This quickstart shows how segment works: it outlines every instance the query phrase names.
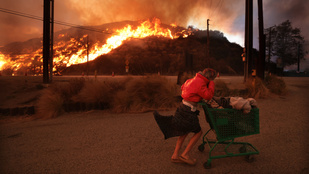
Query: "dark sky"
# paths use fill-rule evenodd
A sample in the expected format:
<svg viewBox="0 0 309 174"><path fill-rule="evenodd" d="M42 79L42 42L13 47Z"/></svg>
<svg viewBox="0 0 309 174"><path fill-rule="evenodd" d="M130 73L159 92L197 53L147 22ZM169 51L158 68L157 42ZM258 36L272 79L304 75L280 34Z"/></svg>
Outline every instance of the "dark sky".
<svg viewBox="0 0 309 174"><path fill-rule="evenodd" d="M206 29L207 19L210 19L210 29L222 31L231 42L236 42L243 46L245 4L245 0L197 0L193 1L185 0L55 0L55 20L81 25L100 25L105 23L114 22L125 20L141 20L150 19L154 17L161 19L161 22L168 24L175 23L180 26L186 27L192 25L200 29ZM292 26L300 28L305 40L309 40L309 9L308 0L263 0L264 16L264 27L267 28L274 25L277 25L287 20L292 21ZM17 41L24 41L36 37L42 37L42 21L27 18L0 12L0 46ZM43 0L18 0L10 1L0 1L0 8L12 10L36 16L43 17ZM258 48L258 35L257 0L253 0L254 6L254 47ZM67 26L55 25L55 31L66 28ZM308 41L306 43L307 50L309 50Z"/></svg>

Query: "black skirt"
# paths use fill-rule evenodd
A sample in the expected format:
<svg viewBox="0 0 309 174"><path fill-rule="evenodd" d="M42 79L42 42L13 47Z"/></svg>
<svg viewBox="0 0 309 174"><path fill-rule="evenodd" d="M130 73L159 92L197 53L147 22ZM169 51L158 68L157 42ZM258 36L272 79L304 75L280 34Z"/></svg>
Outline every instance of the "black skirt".
<svg viewBox="0 0 309 174"><path fill-rule="evenodd" d="M196 133L200 132L201 130L198 117L199 111L192 112L190 107L187 106L181 103L179 107L177 109L174 115L175 116L163 116L159 114L159 113L155 111L154 113L154 117L159 127L164 135L164 138L167 139L173 137L185 135L191 132Z"/></svg>

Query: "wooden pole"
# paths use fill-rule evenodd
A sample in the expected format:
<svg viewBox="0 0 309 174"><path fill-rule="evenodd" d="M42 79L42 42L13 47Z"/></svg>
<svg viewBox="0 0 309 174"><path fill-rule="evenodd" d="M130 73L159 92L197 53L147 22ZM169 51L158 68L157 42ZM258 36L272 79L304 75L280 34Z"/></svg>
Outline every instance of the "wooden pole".
<svg viewBox="0 0 309 174"><path fill-rule="evenodd" d="M49 66L50 64L49 68L50 72L49 76L50 74L50 79L49 79L51 83L53 80L53 46L54 30L54 0L50 0L51 6L51 14L50 29L51 33L50 31L50 57Z"/></svg>
<svg viewBox="0 0 309 174"><path fill-rule="evenodd" d="M297 71L300 72L300 43L298 43L297 51L298 49L297 53L298 57L297 55Z"/></svg>
<svg viewBox="0 0 309 174"><path fill-rule="evenodd" d="M88 64L89 60L89 43L88 38L89 40L89 35L87 35L87 68L86 66L87 70L87 77L89 74L89 64L88 66L89 62Z"/></svg>
<svg viewBox="0 0 309 174"><path fill-rule="evenodd" d="M43 83L49 83L49 75L48 68L50 53L50 0L44 0L44 10L43 15L44 19L43 24Z"/></svg>
<svg viewBox="0 0 309 174"><path fill-rule="evenodd" d="M263 5L262 0L258 0L258 11L259 29L259 57L256 62L256 66L257 76L263 80L264 79L265 65L265 39L264 30L263 13Z"/></svg>
<svg viewBox="0 0 309 174"><path fill-rule="evenodd" d="M209 19L207 19L207 56L208 62L207 60L208 64L208 67L210 67L210 62L209 49L209 42L210 44L209 37Z"/></svg>
<svg viewBox="0 0 309 174"><path fill-rule="evenodd" d="M245 20L246 18L245 25L245 42L246 54L247 62L246 60L247 66L247 70L246 79L250 78L252 75L252 58L253 40L253 4L252 0L246 0L246 15Z"/></svg>

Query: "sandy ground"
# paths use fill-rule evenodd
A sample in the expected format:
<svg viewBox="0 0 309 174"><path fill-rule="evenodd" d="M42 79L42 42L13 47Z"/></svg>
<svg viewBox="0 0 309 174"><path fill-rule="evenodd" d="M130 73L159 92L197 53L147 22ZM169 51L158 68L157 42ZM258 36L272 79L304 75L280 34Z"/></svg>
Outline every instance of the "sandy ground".
<svg viewBox="0 0 309 174"><path fill-rule="evenodd" d="M58 118L46 120L33 120L29 118L17 117L2 120L0 124L0 173L260 173L309 173L309 143L308 139L309 109L309 78L284 78L288 86L289 93L283 97L273 96L267 99L257 99L260 110L260 134L238 138L234 141L243 141L251 143L260 151L260 155L255 155L255 161L251 163L246 162L243 157L235 157L212 160L212 169L203 169L203 163L207 160L209 150L207 146L204 152L198 151L197 146L202 142L201 139L190 154L199 161L197 165L193 167L182 164L173 164L170 160L177 138L165 140L154 120L151 112L136 114L115 114L104 111L93 111L73 113L67 113ZM204 119L204 113L199 116L203 131L209 130L209 126ZM221 77L231 82L241 81L241 77L231 81L234 77ZM174 114L174 109L159 112L164 115Z"/></svg>

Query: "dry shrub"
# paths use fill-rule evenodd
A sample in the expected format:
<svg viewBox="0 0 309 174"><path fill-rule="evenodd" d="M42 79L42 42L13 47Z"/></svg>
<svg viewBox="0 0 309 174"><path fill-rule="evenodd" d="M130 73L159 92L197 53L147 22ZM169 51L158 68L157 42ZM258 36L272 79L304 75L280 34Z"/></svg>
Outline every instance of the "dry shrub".
<svg viewBox="0 0 309 174"><path fill-rule="evenodd" d="M86 82L84 78L74 78L76 79L72 79L68 82L61 82L55 83L50 86L51 89L50 90L57 94L58 94L62 97L65 102L70 101L72 97L78 94L83 88Z"/></svg>
<svg viewBox="0 0 309 174"><path fill-rule="evenodd" d="M111 93L113 93L113 95L119 91L122 91L126 89L126 87L127 83L131 81L134 78L130 76L127 76L129 77L125 77L124 79L119 79L118 81L116 80L111 81L107 81L107 83L109 86L111 90Z"/></svg>
<svg viewBox="0 0 309 174"><path fill-rule="evenodd" d="M230 90L227 85L223 80L217 79L215 81L215 96L229 96L230 94Z"/></svg>
<svg viewBox="0 0 309 174"><path fill-rule="evenodd" d="M111 92L111 88L107 82L101 81L88 80L87 82L78 94L71 99L76 102L95 103L109 103L113 97Z"/></svg>
<svg viewBox="0 0 309 174"><path fill-rule="evenodd" d="M73 96L78 94L83 88L86 83L85 84L86 80L85 78L74 78L70 80L69 83L68 91L70 96L68 97L71 98Z"/></svg>
<svg viewBox="0 0 309 174"><path fill-rule="evenodd" d="M131 80L127 82L125 90L121 90L116 93L112 104L113 108L113 111L118 112L142 112L155 109L161 109L168 108L176 106L176 102L175 97L180 94L177 90L177 85L172 83L165 78L160 76L149 76L142 78L136 78Z"/></svg>
<svg viewBox="0 0 309 174"><path fill-rule="evenodd" d="M259 98L265 98L267 97L269 93L268 91L269 91L262 80L261 79L256 77L257 78L252 78L248 79L248 80L245 85L248 90L248 96L246 97Z"/></svg>
<svg viewBox="0 0 309 174"><path fill-rule="evenodd" d="M220 79L216 79L215 82L215 92L214 96L221 97L231 97L233 96L244 97L248 95L248 90L246 89L230 89L226 83L225 81L224 83L224 81Z"/></svg>
<svg viewBox="0 0 309 174"><path fill-rule="evenodd" d="M132 78L128 77L126 78L121 80L115 81L117 80L107 81L100 81L88 79L78 94L72 97L72 100L76 102L93 103L103 103L110 104L114 97L117 92L125 90L127 82Z"/></svg>
<svg viewBox="0 0 309 174"><path fill-rule="evenodd" d="M286 94L287 91L286 86L286 85L283 79L279 79L277 76L271 75L273 76L266 76L265 81L265 83L267 87L270 91L271 92L275 94L282 95Z"/></svg>
<svg viewBox="0 0 309 174"><path fill-rule="evenodd" d="M53 118L59 116L63 111L63 104L66 102L70 101L72 97L76 95L83 87L85 83L85 79L81 78L75 78L77 79L73 79L68 82L56 83L53 84L43 91L38 101L37 108L38 112L37 117L40 118Z"/></svg>
<svg viewBox="0 0 309 174"><path fill-rule="evenodd" d="M55 84L54 85L44 90L38 101L37 108L38 112L36 116L38 118L42 118L46 119L49 118L53 118L59 116L63 111L62 105L63 105L65 99L64 98L62 95L64 93L60 93L59 90L63 88L64 86L65 85Z"/></svg>
<svg viewBox="0 0 309 174"><path fill-rule="evenodd" d="M78 79L71 80L70 82L55 83L42 92L42 94L38 102L38 117L43 118L51 118L59 116L63 112L65 103L68 102L97 103L105 103L115 112L142 112L157 109L164 109L174 107L177 105L176 98L180 93L179 86L160 76L147 76L149 77L135 78L126 78L121 80L101 81Z"/></svg>

